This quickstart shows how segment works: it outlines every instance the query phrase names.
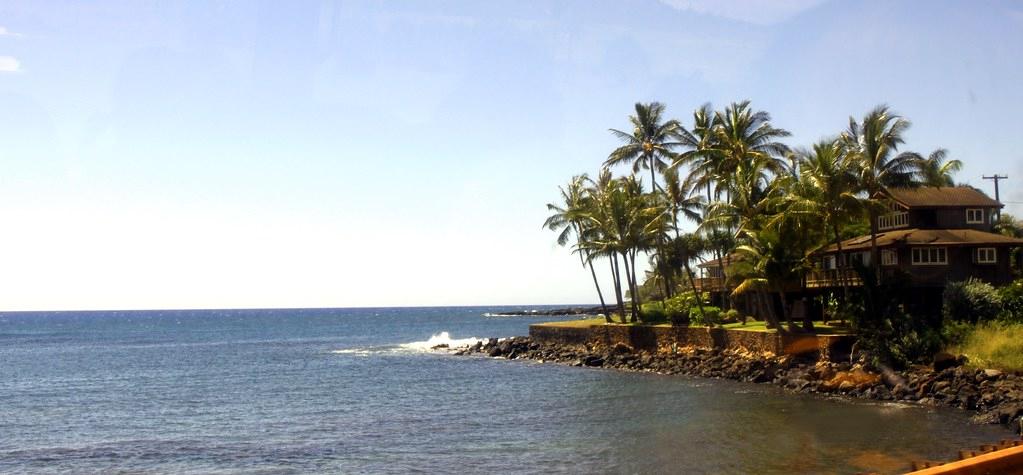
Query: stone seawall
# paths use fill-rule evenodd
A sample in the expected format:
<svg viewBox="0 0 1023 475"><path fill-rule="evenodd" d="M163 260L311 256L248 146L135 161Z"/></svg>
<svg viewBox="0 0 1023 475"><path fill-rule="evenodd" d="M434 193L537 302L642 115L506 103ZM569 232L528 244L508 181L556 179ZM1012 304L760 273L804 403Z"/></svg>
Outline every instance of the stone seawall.
<svg viewBox="0 0 1023 475"><path fill-rule="evenodd" d="M572 327L553 324L536 324L530 326L529 335L532 340L543 344L564 345L586 350L599 351L625 345L632 350L653 353L674 353L678 348L692 347L750 351L760 353L770 352L778 355L789 354L804 354L825 360L848 355L852 342L850 337L841 335L780 335L776 333L715 328L676 326L643 326L612 324L603 324L586 327Z"/></svg>

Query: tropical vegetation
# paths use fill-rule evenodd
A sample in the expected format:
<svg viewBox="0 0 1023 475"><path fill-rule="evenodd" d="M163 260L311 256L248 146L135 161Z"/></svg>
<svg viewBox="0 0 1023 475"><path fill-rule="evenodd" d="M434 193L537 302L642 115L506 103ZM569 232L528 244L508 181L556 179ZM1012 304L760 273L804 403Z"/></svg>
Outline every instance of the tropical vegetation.
<svg viewBox="0 0 1023 475"><path fill-rule="evenodd" d="M668 117L664 103L636 103L624 129L608 129L622 143L608 152L595 175L579 174L560 189L560 201L546 205L551 214L543 225L556 232L558 244L570 247L590 276L608 322L656 322L721 324L724 315L736 316L735 299L743 299L752 316L779 331L813 331L812 321L796 322L788 291L798 285L804 272L810 268L813 251L829 245L841 247L843 239L868 231L871 236L871 259L866 274L873 273L876 287L883 287L877 267L876 216L888 210L884 192L888 187L955 186L954 174L962 168L962 161L950 159L948 150L938 149L926 156L904 149L910 122L885 105L875 107L859 118L851 117L844 129L807 147L791 147L783 141L791 134L774 123L770 114L754 107L750 101L739 101L717 110L708 104L695 108L688 123ZM883 345L899 339L933 340L941 328L899 328L899 308L881 308L881 294L871 295L867 288L854 295L844 283L833 313ZM713 301L697 287L696 265L711 261L729 290ZM1004 215L998 229L1005 234L1023 233L1013 217ZM610 289L601 289L601 278L611 282ZM907 350L904 358L913 359L915 350ZM645 257L649 271L639 270Z"/></svg>

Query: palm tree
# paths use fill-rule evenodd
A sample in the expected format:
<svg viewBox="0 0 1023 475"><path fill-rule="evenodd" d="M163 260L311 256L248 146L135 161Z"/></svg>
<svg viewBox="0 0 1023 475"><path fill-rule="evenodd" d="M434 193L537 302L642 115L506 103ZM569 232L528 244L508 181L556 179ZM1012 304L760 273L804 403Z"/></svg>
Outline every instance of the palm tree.
<svg viewBox="0 0 1023 475"><path fill-rule="evenodd" d="M919 154L911 152L898 152L898 147L904 143L903 133L911 126L910 122L890 111L887 105L879 105L865 115L859 124L854 118L850 117L848 130L843 133L840 139L850 159L855 163L860 189L866 193L864 204L870 220L871 240L871 253L870 260L876 276L880 277L879 273L877 241L877 215L886 209L887 199L884 194L887 187L906 186L914 186L913 174L916 168L915 164L922 160Z"/></svg>
<svg viewBox="0 0 1023 475"><path fill-rule="evenodd" d="M700 254L704 252L708 246L708 242L699 235L695 233L687 233L678 235L667 244L672 257L671 262L674 267L680 267L684 269L699 310L702 318L706 321L706 317L700 293L695 285L695 275L691 268L691 263L699 259Z"/></svg>
<svg viewBox="0 0 1023 475"><path fill-rule="evenodd" d="M581 265L589 268L600 302L606 321L611 322L610 316L589 254L584 245L585 240L590 233L585 232L584 226L587 222L584 215L591 212L592 200L587 194L585 186L589 179L586 174L573 176L567 187L559 187L563 205L548 203L546 208L554 213L545 220L544 227L558 233L557 243L562 246L568 243L573 234L576 238L575 252L579 255Z"/></svg>
<svg viewBox="0 0 1023 475"><path fill-rule="evenodd" d="M622 322L626 323L626 317L623 291L622 293L618 242L614 239L614 232L617 227L614 222L615 218L615 191L618 187L618 182L612 176L610 171L606 168L601 170L597 180L588 180L587 194L591 197L587 213L583 214L586 239L580 242L580 246L592 259L598 257L607 257L609 264L618 312Z"/></svg>
<svg viewBox="0 0 1023 475"><path fill-rule="evenodd" d="M722 156L721 170L717 170L719 178L726 179L742 167L758 163L774 173L782 169L782 158L789 152L789 148L777 140L791 135L787 130L772 127L770 116L766 111L752 111L749 100L738 103L733 103L722 112L715 113L715 131L717 146Z"/></svg>
<svg viewBox="0 0 1023 475"><path fill-rule="evenodd" d="M680 126L676 132L679 141L686 150L678 154L670 168L675 169L682 165L688 165L690 170L685 183L684 187L694 192L705 188L707 204L713 200L712 184L719 181L719 173L723 156L717 146L714 128L714 112L709 103L705 104L693 112L693 125L692 132Z"/></svg>
<svg viewBox="0 0 1023 475"><path fill-rule="evenodd" d="M837 139L818 141L810 150L802 149L796 151L796 158L799 164L799 181L790 189L785 207L787 214L805 216L819 221L824 235L831 234L839 255L843 254L840 228L861 212L860 201L857 195L857 177L851 163L846 158L845 151ZM843 289L843 294L848 300L848 287L845 279L841 277L840 282Z"/></svg>
<svg viewBox="0 0 1023 475"><path fill-rule="evenodd" d="M661 171L668 165L667 161L673 159L673 149L681 145L676 139L680 125L675 119L663 121L664 105L657 102L635 104L635 115L628 116L634 130L630 133L615 129L609 129L611 133L625 143L613 151L604 163L604 167L608 168L621 164L633 163L633 173L638 173L641 168L650 169L651 186L655 191L658 187L656 180L656 172Z"/></svg>
<svg viewBox="0 0 1023 475"><path fill-rule="evenodd" d="M939 148L933 152L925 159L916 162L918 179L921 185L939 188L945 186L954 186L953 174L960 171L963 165L960 160L950 160L946 161L947 153L947 149Z"/></svg>

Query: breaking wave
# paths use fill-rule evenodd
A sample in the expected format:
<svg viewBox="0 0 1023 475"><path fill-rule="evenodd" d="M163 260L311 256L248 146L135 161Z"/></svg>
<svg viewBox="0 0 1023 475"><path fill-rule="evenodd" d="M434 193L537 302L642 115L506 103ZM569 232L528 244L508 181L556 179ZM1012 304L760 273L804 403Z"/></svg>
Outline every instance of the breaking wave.
<svg viewBox="0 0 1023 475"><path fill-rule="evenodd" d="M448 332L445 331L431 336L428 340L402 344L400 347L407 350L422 351L431 351L438 346L447 345L448 348L455 348L474 345L482 340L478 338L472 337L460 339L453 339Z"/></svg>
<svg viewBox="0 0 1023 475"><path fill-rule="evenodd" d="M441 332L431 336L428 340L405 343L397 345L339 349L330 352L334 354L357 356L367 356L377 354L394 354L409 353L430 352L445 348L453 349L463 347L472 346L479 342L485 342L485 339L481 339L473 337L458 339L452 338L449 332Z"/></svg>

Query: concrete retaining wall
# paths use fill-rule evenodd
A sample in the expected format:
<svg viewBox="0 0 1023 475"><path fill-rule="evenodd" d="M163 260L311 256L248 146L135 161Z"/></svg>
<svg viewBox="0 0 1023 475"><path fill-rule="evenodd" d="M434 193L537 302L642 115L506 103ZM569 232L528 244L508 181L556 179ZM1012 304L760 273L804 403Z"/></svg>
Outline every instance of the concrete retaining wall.
<svg viewBox="0 0 1023 475"><path fill-rule="evenodd" d="M596 350L613 347L622 344L639 351L669 353L678 348L692 346L697 347L727 349L743 349L756 352L770 352L776 354L796 354L815 353L824 360L836 354L847 353L851 344L851 337L838 335L780 335L774 332L750 331L715 328L676 326L641 326L614 324L600 324L587 327L568 327L544 324L530 325L530 338L541 343L567 345Z"/></svg>

